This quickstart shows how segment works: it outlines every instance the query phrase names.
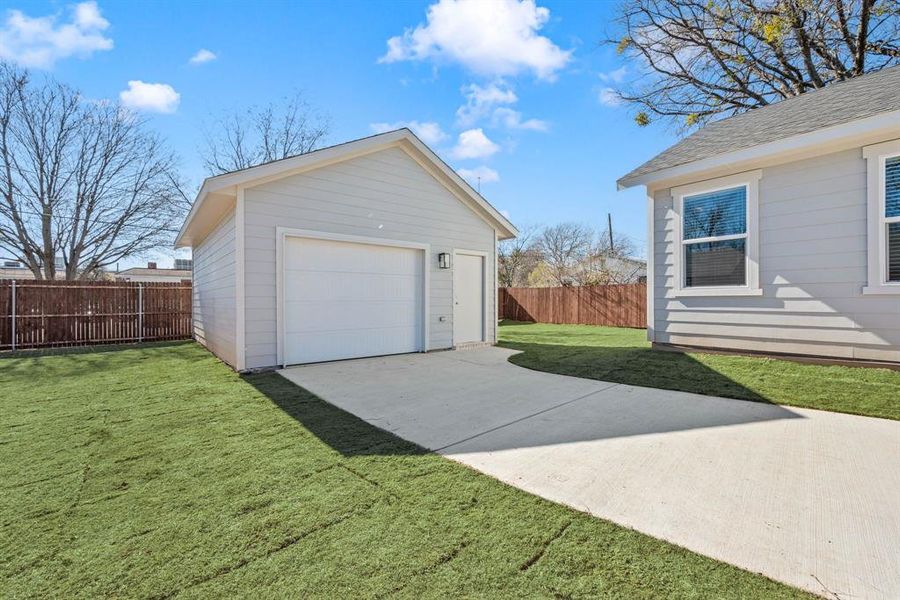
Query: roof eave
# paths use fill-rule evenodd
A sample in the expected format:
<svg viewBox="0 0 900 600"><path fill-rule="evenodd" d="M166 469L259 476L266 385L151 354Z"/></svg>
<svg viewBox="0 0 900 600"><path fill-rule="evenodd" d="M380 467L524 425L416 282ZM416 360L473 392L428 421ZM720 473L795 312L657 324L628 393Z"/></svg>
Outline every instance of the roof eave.
<svg viewBox="0 0 900 600"><path fill-rule="evenodd" d="M891 111L767 143L667 168L636 175L629 174L617 180L617 190L622 190L639 185L651 187L662 187L666 183L729 168L749 169L761 161L794 160L833 152L893 136L900 136L900 110Z"/></svg>

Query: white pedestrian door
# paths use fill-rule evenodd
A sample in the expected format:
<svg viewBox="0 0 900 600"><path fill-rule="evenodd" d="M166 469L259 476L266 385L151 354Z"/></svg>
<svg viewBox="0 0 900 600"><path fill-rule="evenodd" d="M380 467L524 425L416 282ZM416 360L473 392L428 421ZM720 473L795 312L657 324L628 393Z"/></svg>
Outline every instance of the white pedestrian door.
<svg viewBox="0 0 900 600"><path fill-rule="evenodd" d="M419 249L296 237L287 237L284 242L283 265L283 348L285 365L421 351L423 342L423 282L424 252Z"/></svg>
<svg viewBox="0 0 900 600"><path fill-rule="evenodd" d="M484 303L484 288L485 261L484 256L471 254L456 253L453 266L454 276L454 309L453 322L454 346L469 342L485 341Z"/></svg>

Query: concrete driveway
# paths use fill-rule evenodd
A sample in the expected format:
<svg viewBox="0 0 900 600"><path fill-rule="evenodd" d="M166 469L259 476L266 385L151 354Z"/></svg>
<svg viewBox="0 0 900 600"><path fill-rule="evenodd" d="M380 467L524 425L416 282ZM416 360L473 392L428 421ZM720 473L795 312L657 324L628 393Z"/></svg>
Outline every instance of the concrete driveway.
<svg viewBox="0 0 900 600"><path fill-rule="evenodd" d="M832 598L900 598L900 422L651 389L535 372L507 363L512 351L499 348L384 357L288 368L281 374L324 399L380 427L519 488L798 587Z"/></svg>

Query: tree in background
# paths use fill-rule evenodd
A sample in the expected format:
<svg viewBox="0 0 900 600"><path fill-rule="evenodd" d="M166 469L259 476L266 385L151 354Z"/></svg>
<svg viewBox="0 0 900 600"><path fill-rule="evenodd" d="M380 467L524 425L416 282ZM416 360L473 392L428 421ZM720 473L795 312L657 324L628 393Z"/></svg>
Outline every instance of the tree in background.
<svg viewBox="0 0 900 600"><path fill-rule="evenodd" d="M329 131L328 120L311 107L300 92L286 98L279 104L271 103L264 107L252 107L246 110L224 114L212 124L211 131L206 134L206 147L201 152L206 170L210 176L247 168L268 162L310 152L321 145Z"/></svg>
<svg viewBox="0 0 900 600"><path fill-rule="evenodd" d="M504 253L501 249L498 277L501 286L523 286L532 287L600 285L636 283L645 275L646 262L632 257L638 248L630 236L616 232L611 238L608 227L598 232L586 224L569 222L545 227L539 231L533 228L528 229L526 238L514 246L509 244L504 254L511 255L514 248L519 248L519 264L509 263L517 267L512 278L503 272Z"/></svg>
<svg viewBox="0 0 900 600"><path fill-rule="evenodd" d="M519 235L515 238L501 241L498 245L498 279L500 287L514 287L527 285L529 275L540 262L542 255L537 242L538 228L534 226L520 228Z"/></svg>
<svg viewBox="0 0 900 600"><path fill-rule="evenodd" d="M618 9L617 33L605 40L639 65L642 72L631 87L617 91L621 99L642 109L635 118L639 125L649 124L652 115L674 120L689 128L718 116L729 116L807 92L900 62L900 0L624 0Z"/></svg>
<svg viewBox="0 0 900 600"><path fill-rule="evenodd" d="M60 273L67 279L90 277L116 262L171 243L184 211L173 183L181 181L175 157L141 119L113 103L90 102L73 89L48 78L35 82L27 71L0 62L0 248L25 264L37 279L56 279Z"/></svg>
<svg viewBox="0 0 900 600"><path fill-rule="evenodd" d="M572 222L566 222L544 228L537 241L544 267L542 270L555 286L568 286L578 283L575 273L579 264L589 256L594 236L591 228L584 224Z"/></svg>
<svg viewBox="0 0 900 600"><path fill-rule="evenodd" d="M596 239L587 255L573 272L573 277L579 285L605 285L629 283L634 283L646 267L645 263L632 258L636 251L636 245L630 237L621 233L614 233L611 237L609 229L605 228L597 235Z"/></svg>

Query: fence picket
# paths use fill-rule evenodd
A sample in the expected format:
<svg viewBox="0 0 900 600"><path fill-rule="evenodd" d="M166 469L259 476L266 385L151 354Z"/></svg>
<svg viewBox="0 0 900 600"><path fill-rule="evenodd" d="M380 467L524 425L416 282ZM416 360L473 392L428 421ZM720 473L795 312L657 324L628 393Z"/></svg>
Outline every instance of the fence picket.
<svg viewBox="0 0 900 600"><path fill-rule="evenodd" d="M645 328L647 323L646 306L646 283L594 286L542 288L499 288L498 293L499 318L521 321L531 321L545 323L602 325L618 327Z"/></svg>
<svg viewBox="0 0 900 600"><path fill-rule="evenodd" d="M191 283L154 283L66 281L0 280L0 351L30 348L177 339L189 339L191 335Z"/></svg>

